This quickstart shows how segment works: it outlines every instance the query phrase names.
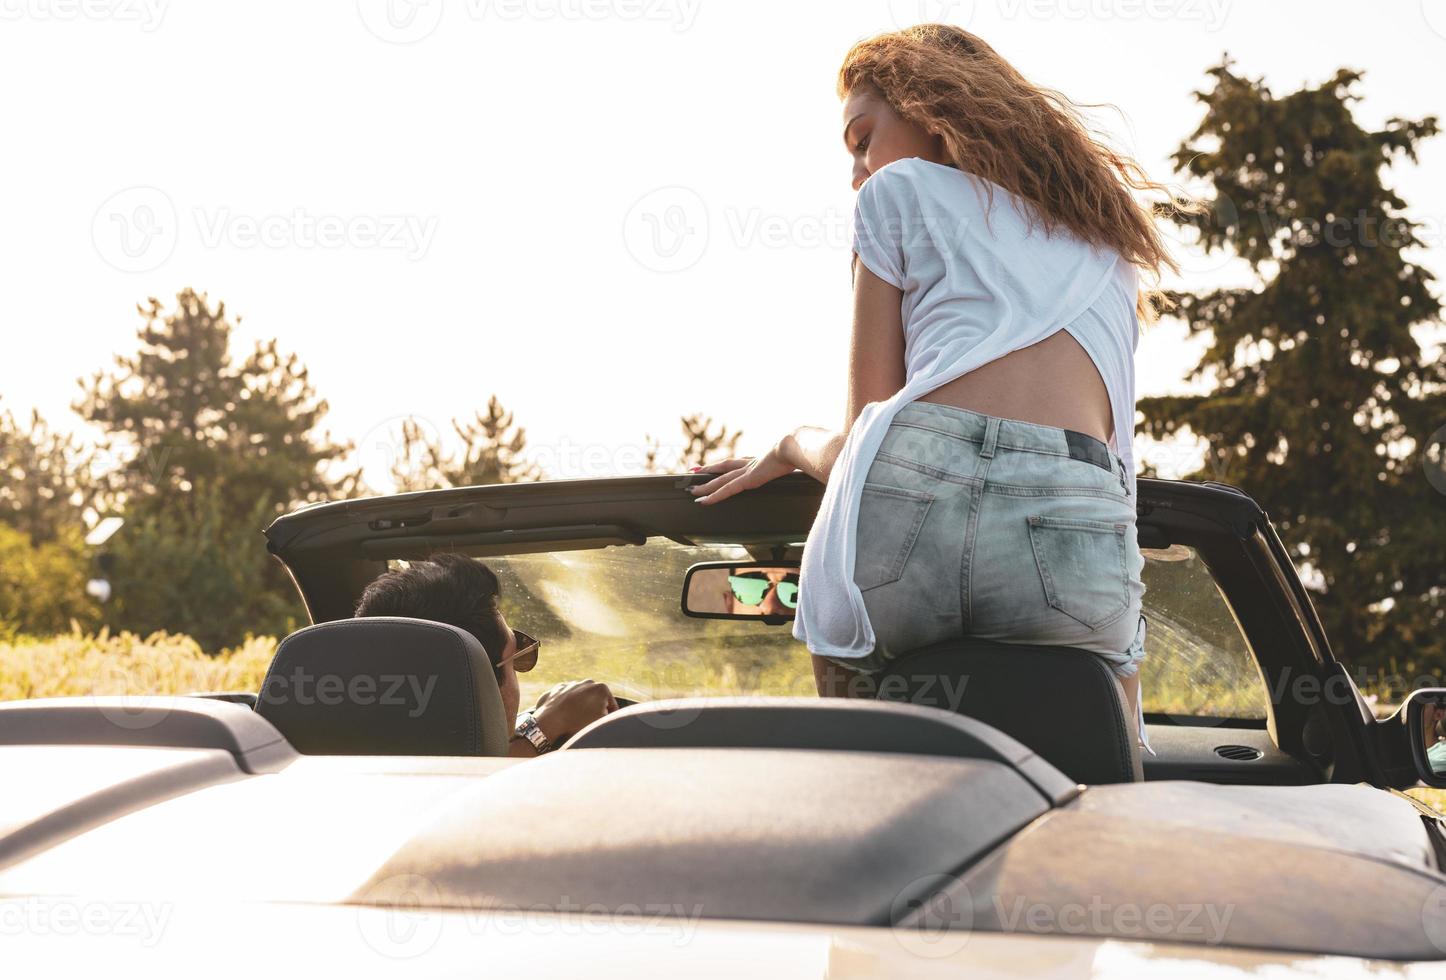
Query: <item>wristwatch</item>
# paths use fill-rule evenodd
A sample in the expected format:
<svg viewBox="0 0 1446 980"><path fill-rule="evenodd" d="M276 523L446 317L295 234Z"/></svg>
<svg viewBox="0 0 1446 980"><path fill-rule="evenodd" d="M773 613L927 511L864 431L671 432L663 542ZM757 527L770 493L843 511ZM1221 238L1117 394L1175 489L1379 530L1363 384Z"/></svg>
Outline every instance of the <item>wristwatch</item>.
<svg viewBox="0 0 1446 980"><path fill-rule="evenodd" d="M537 722L531 710L520 713L515 729L515 736L525 738L532 744L539 755L549 752L554 748Z"/></svg>

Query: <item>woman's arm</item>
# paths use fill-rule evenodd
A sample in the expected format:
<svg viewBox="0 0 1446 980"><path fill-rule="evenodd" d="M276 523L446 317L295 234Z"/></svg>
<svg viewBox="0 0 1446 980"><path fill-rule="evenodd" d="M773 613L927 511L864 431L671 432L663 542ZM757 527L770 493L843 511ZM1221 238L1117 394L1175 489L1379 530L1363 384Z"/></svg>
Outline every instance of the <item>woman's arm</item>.
<svg viewBox="0 0 1446 980"><path fill-rule="evenodd" d="M846 439L846 434L813 426L802 426L785 436L780 445L780 452L788 463L822 483L826 483L835 461Z"/></svg>
<svg viewBox="0 0 1446 980"><path fill-rule="evenodd" d="M786 436L779 447L783 457L795 467L822 483L826 483L851 427L866 404L887 399L899 391L905 383L904 344L901 306L903 292L880 278L862 262L856 262L857 272L854 287L854 317L850 347L848 393L844 431L837 432L813 426L803 426Z"/></svg>
<svg viewBox="0 0 1446 980"><path fill-rule="evenodd" d="M854 287L854 316L850 346L848 396L844 432L851 428L865 404L887 400L903 388L906 378L904 333L902 319L902 291L880 278L863 262L858 261Z"/></svg>
<svg viewBox="0 0 1446 980"><path fill-rule="evenodd" d="M687 489L701 504L712 505L798 469L826 484L847 435L865 404L888 399L902 388L905 380L902 291L880 278L860 260L854 286L854 318L850 348L848 397L844 430L840 432L805 425L782 437L764 457L725 460L692 469L696 472L718 474L716 479Z"/></svg>

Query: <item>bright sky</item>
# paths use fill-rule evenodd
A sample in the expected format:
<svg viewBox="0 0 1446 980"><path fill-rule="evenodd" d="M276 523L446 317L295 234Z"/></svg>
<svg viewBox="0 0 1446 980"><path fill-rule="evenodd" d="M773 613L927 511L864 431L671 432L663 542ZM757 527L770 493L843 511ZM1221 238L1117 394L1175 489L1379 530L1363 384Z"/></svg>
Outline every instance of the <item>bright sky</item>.
<svg viewBox="0 0 1446 980"><path fill-rule="evenodd" d="M274 336L303 359L332 408L327 425L377 464L398 416L417 415L441 431L497 394L526 428L534 458L559 477L636 471L646 432L675 444L679 415L701 411L744 431L742 452L760 453L797 424L842 424L850 301L848 228L854 200L833 79L843 55L855 40L919 20L950 20L978 33L1035 82L1122 110L1096 117L1157 179L1174 181L1167 158L1201 116L1190 95L1225 51L1280 95L1348 66L1366 70L1357 118L1374 127L1390 116L1446 115L1446 3L1430 0L828 0L352 0L314 4L284 0L0 0L0 131L5 134L0 233L0 404L72 428L76 380L134 347L135 303L193 285L241 316L240 343ZM1446 140L1434 140L1419 161L1386 173L1433 245L1420 259L1446 275ZM1193 352L1178 324L1163 322L1144 337L1137 363L1140 395L1177 391ZM1182 252L1188 287L1204 287L1234 276L1218 257ZM1136 449L1169 476L1177 460Z"/></svg>

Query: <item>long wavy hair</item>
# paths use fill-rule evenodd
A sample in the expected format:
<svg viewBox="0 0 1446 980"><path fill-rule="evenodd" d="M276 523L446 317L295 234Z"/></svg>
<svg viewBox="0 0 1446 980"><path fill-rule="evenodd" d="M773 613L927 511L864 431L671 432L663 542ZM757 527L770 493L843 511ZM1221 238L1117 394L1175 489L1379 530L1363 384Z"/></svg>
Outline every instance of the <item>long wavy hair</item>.
<svg viewBox="0 0 1446 980"><path fill-rule="evenodd" d="M1167 186L1151 181L1136 161L1114 150L1088 130L1078 105L1058 92L1033 85L981 38L948 24L921 24L860 41L848 51L838 75L837 94L843 100L859 85L871 86L902 118L941 134L950 159L962 170L1001 186L1033 206L1048 233L1061 224L1086 242L1110 247L1138 268L1152 285L1140 288L1136 310L1141 323L1151 323L1174 305L1158 287L1163 267L1180 273L1154 222L1154 215L1169 210L1196 211L1201 204L1171 193ZM1170 203L1149 205L1139 201L1131 191L1165 192Z"/></svg>

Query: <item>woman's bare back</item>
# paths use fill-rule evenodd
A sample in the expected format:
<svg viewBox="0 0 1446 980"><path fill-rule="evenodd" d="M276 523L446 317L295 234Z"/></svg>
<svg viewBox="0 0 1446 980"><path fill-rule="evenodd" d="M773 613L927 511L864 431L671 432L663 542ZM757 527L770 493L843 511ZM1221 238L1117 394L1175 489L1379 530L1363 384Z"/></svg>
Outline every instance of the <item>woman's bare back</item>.
<svg viewBox="0 0 1446 980"><path fill-rule="evenodd" d="M1060 329L1044 340L1008 354L931 391L917 400L939 403L999 417L1075 430L1107 442L1113 433L1113 419L1106 385L1088 354L1067 330Z"/></svg>

